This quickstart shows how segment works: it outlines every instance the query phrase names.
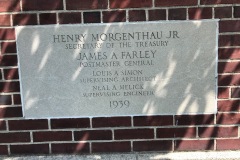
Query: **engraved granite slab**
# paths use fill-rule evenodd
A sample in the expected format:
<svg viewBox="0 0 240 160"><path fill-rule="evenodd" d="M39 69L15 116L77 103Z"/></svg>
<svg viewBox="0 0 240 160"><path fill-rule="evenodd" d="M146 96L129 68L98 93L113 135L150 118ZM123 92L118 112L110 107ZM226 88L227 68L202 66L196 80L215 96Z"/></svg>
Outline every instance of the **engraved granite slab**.
<svg viewBox="0 0 240 160"><path fill-rule="evenodd" d="M201 21L176 21L129 23L62 25L32 26L22 26L16 27L17 47L18 54L21 89L21 94L24 116L28 118L71 117L106 116L141 115L207 114L212 113L216 113L216 66L217 52L218 20L203 20Z"/></svg>

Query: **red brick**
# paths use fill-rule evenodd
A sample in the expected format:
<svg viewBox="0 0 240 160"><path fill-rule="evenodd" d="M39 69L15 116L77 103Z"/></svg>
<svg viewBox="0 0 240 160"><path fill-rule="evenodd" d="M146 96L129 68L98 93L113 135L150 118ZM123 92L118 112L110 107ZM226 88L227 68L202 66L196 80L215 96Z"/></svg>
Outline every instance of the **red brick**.
<svg viewBox="0 0 240 160"><path fill-rule="evenodd" d="M116 140L125 139L153 139L154 137L154 130L152 129L123 129L119 130L115 130L114 132L114 136Z"/></svg>
<svg viewBox="0 0 240 160"><path fill-rule="evenodd" d="M92 125L94 128L107 127L130 127L131 125L131 117L98 117L92 119Z"/></svg>
<svg viewBox="0 0 240 160"><path fill-rule="evenodd" d="M199 137L203 138L220 137L237 137L238 135L238 127L199 127L198 129L199 133Z"/></svg>
<svg viewBox="0 0 240 160"><path fill-rule="evenodd" d="M63 1L61 0L22 0L23 11L35 11L40 10L38 11L43 10L63 10Z"/></svg>
<svg viewBox="0 0 240 160"><path fill-rule="evenodd" d="M90 126L90 119L88 118L77 118L73 119L51 119L51 128L54 129L58 129L73 128L89 128Z"/></svg>
<svg viewBox="0 0 240 160"><path fill-rule="evenodd" d="M28 132L13 132L9 133L0 133L0 143L10 143L25 142L30 142L30 133Z"/></svg>
<svg viewBox="0 0 240 160"><path fill-rule="evenodd" d="M48 129L48 121L43 119L41 120L10 120L8 121L9 125L9 130L37 130Z"/></svg>
<svg viewBox="0 0 240 160"><path fill-rule="evenodd" d="M1 55L0 58L0 64L1 68L3 66L17 66L17 55Z"/></svg>
<svg viewBox="0 0 240 160"><path fill-rule="evenodd" d="M0 95L0 105L11 105L12 104L11 95Z"/></svg>
<svg viewBox="0 0 240 160"><path fill-rule="evenodd" d="M0 15L0 26L10 26L11 24L10 19L10 15Z"/></svg>
<svg viewBox="0 0 240 160"><path fill-rule="evenodd" d="M240 6L235 6L234 9L234 18L240 18Z"/></svg>
<svg viewBox="0 0 240 160"><path fill-rule="evenodd" d="M175 118L175 124L178 125L188 125L186 126L193 125L198 125L213 124L214 122L214 115L176 115Z"/></svg>
<svg viewBox="0 0 240 160"><path fill-rule="evenodd" d="M14 42L2 42L1 45L1 54L8 53L16 53L16 43Z"/></svg>
<svg viewBox="0 0 240 160"><path fill-rule="evenodd" d="M103 22L125 22L126 20L126 11L104 11L103 14Z"/></svg>
<svg viewBox="0 0 240 160"><path fill-rule="evenodd" d="M164 9L157 9L155 10L149 10L148 13L149 17L149 21L162 20L166 20L166 10Z"/></svg>
<svg viewBox="0 0 240 160"><path fill-rule="evenodd" d="M130 10L129 13L129 19L130 23L132 21L146 21L146 15L145 10Z"/></svg>
<svg viewBox="0 0 240 160"><path fill-rule="evenodd" d="M216 149L219 150L239 150L240 146L240 139L218 139L220 140L216 140Z"/></svg>
<svg viewBox="0 0 240 160"><path fill-rule="evenodd" d="M18 0L0 0L0 12L7 12L16 11L20 11L20 1Z"/></svg>
<svg viewBox="0 0 240 160"><path fill-rule="evenodd" d="M85 12L83 13L84 23L100 23L101 21L100 14L101 16L100 12Z"/></svg>
<svg viewBox="0 0 240 160"><path fill-rule="evenodd" d="M104 153L109 152L130 152L131 150L131 146L130 142L101 142L97 143L92 143L92 151L93 153L98 152L106 152Z"/></svg>
<svg viewBox="0 0 240 160"><path fill-rule="evenodd" d="M218 62L218 73L240 73L240 62Z"/></svg>
<svg viewBox="0 0 240 160"><path fill-rule="evenodd" d="M19 25L37 25L37 15L35 14L14 14L13 17L13 24L14 26Z"/></svg>
<svg viewBox="0 0 240 160"><path fill-rule="evenodd" d="M5 69L3 70L4 74L4 79L8 80L19 79L18 68L14 68L10 69Z"/></svg>
<svg viewBox="0 0 240 160"><path fill-rule="evenodd" d="M157 138L195 138L196 136L196 128L192 127L188 127L184 128L158 128L157 131Z"/></svg>
<svg viewBox="0 0 240 160"><path fill-rule="evenodd" d="M13 29L8 29L10 28L5 29L7 28L3 29L4 28L0 29L0 40L15 40L15 30Z"/></svg>
<svg viewBox="0 0 240 160"><path fill-rule="evenodd" d="M222 75L218 76L218 86L229 86L240 85L240 80L239 82L240 76L240 74L237 74L233 75Z"/></svg>
<svg viewBox="0 0 240 160"><path fill-rule="evenodd" d="M136 116L135 118L134 116L133 123L134 121L134 126L162 126L173 125L173 116Z"/></svg>
<svg viewBox="0 0 240 160"><path fill-rule="evenodd" d="M47 144L29 144L25 145L10 145L10 150L11 154L25 154L23 155L32 154L49 154L49 145Z"/></svg>
<svg viewBox="0 0 240 160"><path fill-rule="evenodd" d="M21 104L21 98L20 94L15 94L13 95L13 99L15 106L17 104Z"/></svg>
<svg viewBox="0 0 240 160"><path fill-rule="evenodd" d="M178 140L176 141L175 142L175 146L174 144L175 149L173 150L180 151L192 151L209 150L213 150L214 148L214 141L212 140Z"/></svg>
<svg viewBox="0 0 240 160"><path fill-rule="evenodd" d="M219 49L218 52L218 58L221 59L240 59L240 48L221 48L223 49Z"/></svg>
<svg viewBox="0 0 240 160"><path fill-rule="evenodd" d="M233 46L239 46L240 44L240 35L219 35L219 45L220 47Z"/></svg>
<svg viewBox="0 0 240 160"><path fill-rule="evenodd" d="M101 9L107 9L108 4L108 0L87 0L89 1L83 0L66 0L66 9L69 10L84 10Z"/></svg>
<svg viewBox="0 0 240 160"><path fill-rule="evenodd" d="M0 92L19 92L20 90L20 86L19 82L0 82Z"/></svg>
<svg viewBox="0 0 240 160"><path fill-rule="evenodd" d="M7 145L0 145L0 155L8 155L8 149Z"/></svg>
<svg viewBox="0 0 240 160"><path fill-rule="evenodd" d="M69 13L59 13L59 24L70 24L81 23L81 13L79 12L71 12Z"/></svg>
<svg viewBox="0 0 240 160"><path fill-rule="evenodd" d="M229 92L230 94L229 89L228 87L221 88L223 87L218 87L218 98L221 99L225 99L229 98ZM220 102L222 101L218 101L218 103Z"/></svg>
<svg viewBox="0 0 240 160"><path fill-rule="evenodd" d="M40 23L41 25L52 24L56 24L57 22L56 18L56 14L54 13L43 13L39 15Z"/></svg>
<svg viewBox="0 0 240 160"><path fill-rule="evenodd" d="M11 118L16 117L20 117L24 116L22 114L22 108L20 107L3 107L5 108L0 108L0 118Z"/></svg>
<svg viewBox="0 0 240 160"><path fill-rule="evenodd" d="M218 7L213 9L215 9L215 18L231 18L232 16L232 7Z"/></svg>
<svg viewBox="0 0 240 160"><path fill-rule="evenodd" d="M225 100L221 101L218 101L218 111L224 112L229 111L240 111L240 101L238 100Z"/></svg>
<svg viewBox="0 0 240 160"><path fill-rule="evenodd" d="M73 154L84 153L90 153L90 148L89 143L80 142L78 143L64 143L56 144L52 144L51 149L52 147L52 153L55 154L64 154L69 153Z"/></svg>
<svg viewBox="0 0 240 160"><path fill-rule="evenodd" d="M72 132L68 131L47 131L45 132L34 132L33 135L33 141L35 142L39 142L54 141L71 141L72 139Z"/></svg>
<svg viewBox="0 0 240 160"><path fill-rule="evenodd" d="M6 122L4 120L0 120L0 130L6 130Z"/></svg>
<svg viewBox="0 0 240 160"><path fill-rule="evenodd" d="M217 124L227 125L240 124L240 114L234 113L229 113L231 114L225 113L218 113L217 116Z"/></svg>
<svg viewBox="0 0 240 160"><path fill-rule="evenodd" d="M210 4L208 5L217 4L239 4L240 3L239 0L201 0L200 3L201 4Z"/></svg>
<svg viewBox="0 0 240 160"><path fill-rule="evenodd" d="M176 0L172 0L168 1L164 0L155 0L155 6L159 7L172 6L191 6L196 5L198 4L198 0L180 0L182 1Z"/></svg>
<svg viewBox="0 0 240 160"><path fill-rule="evenodd" d="M133 151L172 151L172 141L168 140L170 141L153 140L155 141L134 141L133 144Z"/></svg>
<svg viewBox="0 0 240 160"><path fill-rule="evenodd" d="M136 8L151 7L152 5L152 0L120 0L122 1L116 0L110 0L110 8Z"/></svg>
<svg viewBox="0 0 240 160"><path fill-rule="evenodd" d="M178 8L176 9L169 9L168 19L171 20L186 20L186 9L184 8Z"/></svg>
<svg viewBox="0 0 240 160"><path fill-rule="evenodd" d="M219 31L220 33L225 32L240 32L240 20L227 20L223 21L220 21L219 24Z"/></svg>
<svg viewBox="0 0 240 160"><path fill-rule="evenodd" d="M95 140L112 140L112 131L110 130L88 130L84 131L75 131L74 134L74 140L76 141L80 141Z"/></svg>
<svg viewBox="0 0 240 160"><path fill-rule="evenodd" d="M240 88L232 88L231 91L231 98L240 98ZM240 106L240 100L239 102L239 108Z"/></svg>
<svg viewBox="0 0 240 160"><path fill-rule="evenodd" d="M191 20L206 19L211 19L212 17L212 8L208 7L209 8L204 7L206 8L189 8L188 12L189 16L190 21Z"/></svg>

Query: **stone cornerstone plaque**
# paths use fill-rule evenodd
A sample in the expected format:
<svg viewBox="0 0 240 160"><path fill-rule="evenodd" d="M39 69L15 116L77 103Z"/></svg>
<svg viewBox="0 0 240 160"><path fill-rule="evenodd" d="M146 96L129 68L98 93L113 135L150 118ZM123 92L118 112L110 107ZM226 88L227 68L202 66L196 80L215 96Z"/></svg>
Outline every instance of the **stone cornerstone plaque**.
<svg viewBox="0 0 240 160"><path fill-rule="evenodd" d="M130 23L97 24L77 25L57 25L16 27L17 43L20 73L21 92L24 114L26 118L74 117L101 116L144 115L205 114L216 112L216 70L217 48L218 24L218 20L204 20L202 21L186 21Z"/></svg>

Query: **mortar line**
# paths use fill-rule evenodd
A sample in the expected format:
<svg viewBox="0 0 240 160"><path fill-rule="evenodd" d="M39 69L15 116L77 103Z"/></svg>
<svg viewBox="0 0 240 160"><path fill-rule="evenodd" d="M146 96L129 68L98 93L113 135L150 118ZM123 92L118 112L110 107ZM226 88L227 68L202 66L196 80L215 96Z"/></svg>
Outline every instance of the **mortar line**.
<svg viewBox="0 0 240 160"><path fill-rule="evenodd" d="M13 15L11 13L10 18L10 26L13 27Z"/></svg>
<svg viewBox="0 0 240 160"><path fill-rule="evenodd" d="M111 9L110 8L110 1L108 0L107 3L108 3L107 6L107 10Z"/></svg>
<svg viewBox="0 0 240 160"><path fill-rule="evenodd" d="M12 104L10 105L14 105L14 96L15 95L11 94L11 98Z"/></svg>
<svg viewBox="0 0 240 160"><path fill-rule="evenodd" d="M90 124L90 129L93 129L92 118L92 117L89 118Z"/></svg>
<svg viewBox="0 0 240 160"><path fill-rule="evenodd" d="M49 153L52 154L52 143L49 143Z"/></svg>
<svg viewBox="0 0 240 160"><path fill-rule="evenodd" d="M240 138L240 125L238 128L238 138Z"/></svg>
<svg viewBox="0 0 240 160"><path fill-rule="evenodd" d="M49 118L47 119L48 123L48 130L52 131L50 130L52 130L51 127L51 123Z"/></svg>
<svg viewBox="0 0 240 160"><path fill-rule="evenodd" d="M212 7L212 19L216 18L215 17L215 9L216 8Z"/></svg>
<svg viewBox="0 0 240 160"><path fill-rule="evenodd" d="M130 10L126 9L126 22L129 22L129 11Z"/></svg>
<svg viewBox="0 0 240 160"><path fill-rule="evenodd" d="M81 12L81 24L84 24L84 21L83 12Z"/></svg>
<svg viewBox="0 0 240 160"><path fill-rule="evenodd" d="M169 9L167 7L166 12L166 21L170 20L169 19Z"/></svg>
<svg viewBox="0 0 240 160"><path fill-rule="evenodd" d="M40 25L40 15L41 14L37 13L37 24Z"/></svg>
<svg viewBox="0 0 240 160"><path fill-rule="evenodd" d="M149 21L149 10L145 10L146 21Z"/></svg>
<svg viewBox="0 0 240 160"><path fill-rule="evenodd" d="M56 24L59 24L59 13L56 13Z"/></svg>
<svg viewBox="0 0 240 160"><path fill-rule="evenodd" d="M131 140L130 143L131 148L131 152L133 152L133 140Z"/></svg>
<svg viewBox="0 0 240 160"><path fill-rule="evenodd" d="M10 145L7 145L8 156L9 155L11 155L10 149Z"/></svg>
<svg viewBox="0 0 240 160"><path fill-rule="evenodd" d="M103 23L103 13L104 12L100 11L100 23Z"/></svg>
<svg viewBox="0 0 240 160"><path fill-rule="evenodd" d="M9 131L9 124L7 119L6 122L6 131Z"/></svg>
<svg viewBox="0 0 240 160"><path fill-rule="evenodd" d="M63 10L67 11L66 10L66 0L63 0Z"/></svg>
<svg viewBox="0 0 240 160"><path fill-rule="evenodd" d="M23 7L22 0L20 0L20 10L23 11Z"/></svg>
<svg viewBox="0 0 240 160"><path fill-rule="evenodd" d="M33 131L28 132L30 133L30 143L33 143Z"/></svg>

